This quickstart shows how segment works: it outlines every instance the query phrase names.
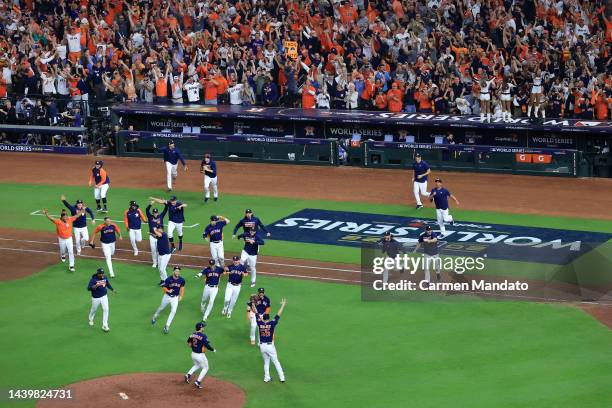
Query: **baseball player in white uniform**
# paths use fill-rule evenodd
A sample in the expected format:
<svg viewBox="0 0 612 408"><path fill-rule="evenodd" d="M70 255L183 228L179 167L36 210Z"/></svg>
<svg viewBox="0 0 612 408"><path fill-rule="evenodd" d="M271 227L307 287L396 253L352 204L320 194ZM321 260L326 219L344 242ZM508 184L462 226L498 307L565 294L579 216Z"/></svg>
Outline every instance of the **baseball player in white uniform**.
<svg viewBox="0 0 612 408"><path fill-rule="evenodd" d="M243 278L249 274L243 264L241 264L239 257L235 256L232 259L232 264L224 270L228 276L228 280L225 293L224 302L224 306L221 314L229 319L231 318L231 314L235 305L240 292L240 291Z"/></svg>
<svg viewBox="0 0 612 408"><path fill-rule="evenodd" d="M210 153L206 153L201 163L200 169L200 173L204 173L204 186L205 196L204 200L206 203L210 199L210 195L211 189L213 193L213 197L214 201L218 201L218 186L217 167L216 162L211 157Z"/></svg>
<svg viewBox="0 0 612 408"><path fill-rule="evenodd" d="M122 237L121 232L117 224L113 223L109 217L105 217L104 222L95 229L89 244L93 248L95 248L94 241L96 234L100 231L100 241L111 279L115 277L112 262L112 257L115 252L115 246L117 235L121 241Z"/></svg>
<svg viewBox="0 0 612 408"><path fill-rule="evenodd" d="M223 232L223 228L231 222L227 217L213 215L210 218L210 224L205 229L203 233L203 238L206 240L210 240L210 248L211 256L219 267L224 267L224 255Z"/></svg>
<svg viewBox="0 0 612 408"><path fill-rule="evenodd" d="M73 223L73 229L76 252L77 256L81 254L82 247L86 245L89 240L89 236L87 226L87 218L85 214L84 216L79 216ZM74 206L70 205L66 200L66 196L62 195L61 200L64 205L70 212L72 217L83 210L90 215L92 224L95 224L95 218L91 209L84 204L82 200L77 200Z"/></svg>
<svg viewBox="0 0 612 408"><path fill-rule="evenodd" d="M269 314L257 314L257 323L259 331L260 343L260 349L264 362L264 382L268 383L272 380L269 369L270 361L274 364L281 383L285 383L285 376L277 354L274 342L275 329L286 304L286 299L281 299L281 306L275 317L271 320ZM256 312L255 307L252 312Z"/></svg>
<svg viewBox="0 0 612 408"><path fill-rule="evenodd" d="M437 281L441 281L441 260L439 256L438 243L438 233L434 232L431 226L427 225L424 232L419 236L417 245L415 246L414 251L415 253L421 246L424 248L423 255L425 279L428 283L431 282L430 268L431 270L433 268L436 274Z"/></svg>
<svg viewBox="0 0 612 408"><path fill-rule="evenodd" d="M197 278L204 276L205 278L205 282L201 304L201 310L203 314L202 321L206 321L212 310L214 302L218 292L218 288L220 281L220 277L225 273L224 267L216 266L216 262L213 258L209 260L209 265L196 275Z"/></svg>
<svg viewBox="0 0 612 408"><path fill-rule="evenodd" d="M102 326L103 331L108 332L109 330L108 324L109 310L109 306L107 294L107 290L110 289L114 294L116 292L104 274L104 270L102 268L98 268L95 274L92 275L88 285L87 290L91 292L92 298L92 303L88 318L89 326L94 326L94 319L97 309L101 306L103 311Z"/></svg>
<svg viewBox="0 0 612 408"><path fill-rule="evenodd" d="M170 304L171 309L167 321L163 329L163 334L168 334L170 326L176 314L179 301L183 300L185 281L180 275L181 268L179 266L175 266L173 270L173 274L165 280L162 286L164 293L161 304L155 312L151 321L154 326L160 313Z"/></svg>
<svg viewBox="0 0 612 408"><path fill-rule="evenodd" d="M415 153L415 160L413 164L414 175L413 180L413 193L415 198L416 204L416 209L420 209L423 208L421 196L429 197L429 193L427 187L427 176L431 173L431 169L426 161L422 160L420 153Z"/></svg>
<svg viewBox="0 0 612 408"><path fill-rule="evenodd" d="M251 287L255 287L256 279L256 269L257 257L259 250L259 246L264 245L264 241L258 234L256 230L252 229L247 232L238 235L237 239L244 239L244 247L241 253L240 262L244 265L248 265L251 276Z"/></svg>

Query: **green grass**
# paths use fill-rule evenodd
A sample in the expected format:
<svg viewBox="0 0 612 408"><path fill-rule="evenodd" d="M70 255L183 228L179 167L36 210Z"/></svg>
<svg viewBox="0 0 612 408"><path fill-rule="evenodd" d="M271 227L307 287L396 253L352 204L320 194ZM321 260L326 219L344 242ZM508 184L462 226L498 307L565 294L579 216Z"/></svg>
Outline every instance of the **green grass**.
<svg viewBox="0 0 612 408"><path fill-rule="evenodd" d="M289 302L278 329L277 348L288 379L285 385L262 383L262 360L258 350L248 343L248 325L242 309L250 288L243 288L232 321L219 316L224 287L219 293L207 331L218 353L208 355L212 375L238 384L246 391L248 407L451 407L612 407L612 394L608 385L612 382L612 332L574 308L556 305L502 302L476 302L456 303L360 302L359 287L267 277L261 279L277 308L280 296L286 296ZM198 318L202 284L192 276L196 271L184 270L188 285L169 335L161 333L167 310L155 328L148 321L161 299L161 291L154 286L158 275L150 267L116 263L117 279L112 282L120 294L110 296L110 333L106 334L99 329L101 314L99 309L94 329L86 324L91 299L85 289L90 273L99 262L79 259L77 274L68 274L63 265L56 265L30 277L0 284L0 297L2 303L0 347L3 351L0 387L53 387L98 376L139 371L184 372L191 364L189 352L184 343Z"/></svg>

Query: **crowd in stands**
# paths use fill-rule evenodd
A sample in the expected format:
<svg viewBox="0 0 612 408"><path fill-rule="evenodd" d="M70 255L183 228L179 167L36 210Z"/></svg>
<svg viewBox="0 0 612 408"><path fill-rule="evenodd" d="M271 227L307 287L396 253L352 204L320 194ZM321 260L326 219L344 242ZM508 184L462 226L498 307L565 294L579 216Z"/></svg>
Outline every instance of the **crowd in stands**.
<svg viewBox="0 0 612 408"><path fill-rule="evenodd" d="M7 100L0 108L0 122L23 120L54 124L63 119L75 125L95 107L114 102L186 103L277 106L481 115L481 119L525 117L566 117L609 120L612 110L612 2L602 0L186 0L0 0L0 97Z"/></svg>

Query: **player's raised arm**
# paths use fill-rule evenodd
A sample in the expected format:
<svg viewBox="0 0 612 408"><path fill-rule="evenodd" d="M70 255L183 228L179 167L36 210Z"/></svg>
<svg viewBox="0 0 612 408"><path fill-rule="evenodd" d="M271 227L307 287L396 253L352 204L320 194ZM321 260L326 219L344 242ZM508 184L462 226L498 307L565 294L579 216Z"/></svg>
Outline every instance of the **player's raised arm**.
<svg viewBox="0 0 612 408"><path fill-rule="evenodd" d="M226 223L226 225L230 224L231 222L229 218L223 216L219 216L220 219Z"/></svg>
<svg viewBox="0 0 612 408"><path fill-rule="evenodd" d="M281 306L278 312L277 313L278 316L282 316L281 315L284 309L287 302L288 301L284 298L282 298L280 304L281 302Z"/></svg>
<svg viewBox="0 0 612 408"><path fill-rule="evenodd" d="M55 223L55 219L51 217L48 213L48 209L44 208L46 209L43 209L43 213L47 218L48 219L52 222Z"/></svg>

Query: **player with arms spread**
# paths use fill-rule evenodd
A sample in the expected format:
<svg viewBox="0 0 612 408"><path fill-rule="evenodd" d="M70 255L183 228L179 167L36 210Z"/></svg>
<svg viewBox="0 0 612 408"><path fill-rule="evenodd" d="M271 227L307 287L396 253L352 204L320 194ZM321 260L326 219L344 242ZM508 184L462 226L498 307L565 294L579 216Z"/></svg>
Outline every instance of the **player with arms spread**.
<svg viewBox="0 0 612 408"><path fill-rule="evenodd" d="M193 365L185 375L184 378L186 383L189 384L192 376L198 369L201 369L200 373L197 379L194 383L195 387L200 389L203 388L201 384L209 368L208 361L205 355L205 351L209 350L216 353L216 349L212 347L206 335L203 333L206 323L198 322L195 326L195 332L191 334L187 340L187 344L192 349L191 358L192 356Z"/></svg>
<svg viewBox="0 0 612 408"><path fill-rule="evenodd" d="M285 376L281 365L278 359L276 349L274 343L274 336L276 327L286 304L286 299L281 299L281 306L275 317L270 321L270 314L257 314L257 323L259 331L260 341L260 349L264 362L264 382L269 383L272 379L269 370L270 361L272 361L276 369L281 383L285 383ZM253 313L256 313L256 308L252 307Z"/></svg>

